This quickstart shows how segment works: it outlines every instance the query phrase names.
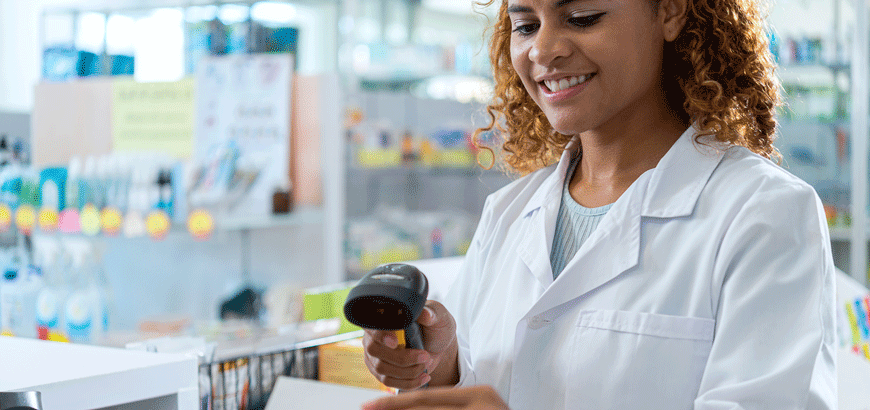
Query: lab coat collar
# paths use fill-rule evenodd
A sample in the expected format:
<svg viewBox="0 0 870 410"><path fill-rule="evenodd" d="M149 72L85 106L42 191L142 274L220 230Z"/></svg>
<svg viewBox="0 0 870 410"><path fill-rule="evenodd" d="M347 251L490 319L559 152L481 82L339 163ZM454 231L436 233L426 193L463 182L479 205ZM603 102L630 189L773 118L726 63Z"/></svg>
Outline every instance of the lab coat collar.
<svg viewBox="0 0 870 410"><path fill-rule="evenodd" d="M691 126L683 133L653 170L649 185L640 210L642 216L664 218L681 217L691 215L702 190L720 161L725 151L712 138L700 138L701 144L695 143L697 132L695 126ZM569 142L553 172L542 182L541 188L535 192L524 208L522 215L527 216L533 211L556 198L561 198L561 190L564 183L571 158L579 152L579 136Z"/></svg>
<svg viewBox="0 0 870 410"><path fill-rule="evenodd" d="M694 126L687 129L669 150L652 171L651 178L640 211L642 216L648 217L665 218L683 217L691 215L703 189L724 155L725 151L721 144L710 137L703 137L696 143L697 132Z"/></svg>
<svg viewBox="0 0 870 410"><path fill-rule="evenodd" d="M617 201L601 221L599 226L583 244L554 283L549 263L549 252L551 248L562 188L570 157L577 149L569 145L556 168L531 199L525 218L535 218L529 221L533 228L520 257L546 290L530 310L527 317L541 315L545 321L553 319L565 311L562 307L605 284L637 265L639 261L642 217L670 218L691 215L704 187L723 156L724 150L714 148L715 142L707 142L709 147L699 146L694 142L696 134L694 127L690 127L670 149L655 168L642 174Z"/></svg>
<svg viewBox="0 0 870 410"><path fill-rule="evenodd" d="M575 137L567 145L553 171L541 184L541 187L532 196L522 211L521 215L526 216L546 203L552 202L553 198L561 199L563 184L565 180L570 161L574 155L578 154L579 142L579 138Z"/></svg>

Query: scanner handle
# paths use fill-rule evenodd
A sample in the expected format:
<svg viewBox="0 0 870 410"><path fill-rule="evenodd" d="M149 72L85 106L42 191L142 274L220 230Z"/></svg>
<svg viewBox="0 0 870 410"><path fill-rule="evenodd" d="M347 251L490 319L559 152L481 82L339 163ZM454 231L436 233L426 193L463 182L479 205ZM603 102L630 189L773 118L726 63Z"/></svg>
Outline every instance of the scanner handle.
<svg viewBox="0 0 870 410"><path fill-rule="evenodd" d="M403 330L406 348L413 349L424 350L422 335L419 324L413 323L407 327Z"/></svg>
<svg viewBox="0 0 870 410"><path fill-rule="evenodd" d="M423 346L422 335L419 324L413 322L411 325L401 330L394 331L398 341L398 348L405 348L423 350ZM422 388L426 388L429 386L427 382Z"/></svg>

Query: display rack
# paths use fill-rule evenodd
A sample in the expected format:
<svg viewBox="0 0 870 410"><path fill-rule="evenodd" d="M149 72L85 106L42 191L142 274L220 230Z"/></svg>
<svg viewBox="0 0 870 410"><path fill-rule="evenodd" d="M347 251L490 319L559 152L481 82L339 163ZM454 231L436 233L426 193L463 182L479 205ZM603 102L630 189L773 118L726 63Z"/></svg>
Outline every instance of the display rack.
<svg viewBox="0 0 870 410"><path fill-rule="evenodd" d="M314 380L318 380L318 354L320 346L362 337L363 331L357 331L288 344L252 343L240 350L223 351L219 349L214 360L199 365L202 393L201 410L218 409L237 409L258 410L264 408L279 376L287 376Z"/></svg>

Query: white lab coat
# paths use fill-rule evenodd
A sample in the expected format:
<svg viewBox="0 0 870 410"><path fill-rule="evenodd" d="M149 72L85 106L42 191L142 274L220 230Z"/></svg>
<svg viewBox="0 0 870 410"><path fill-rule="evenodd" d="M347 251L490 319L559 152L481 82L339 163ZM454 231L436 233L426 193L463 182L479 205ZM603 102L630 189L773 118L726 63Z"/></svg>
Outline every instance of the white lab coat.
<svg viewBox="0 0 870 410"><path fill-rule="evenodd" d="M577 148L574 140L558 164L520 178L488 197L483 214L464 263L444 303L457 320L460 346L460 385L493 385L513 410L594 409L836 409L834 269L822 204L810 186L745 148L714 149L693 143L695 132L690 127L653 169L646 172L621 196L554 282L549 257L569 155Z"/></svg>

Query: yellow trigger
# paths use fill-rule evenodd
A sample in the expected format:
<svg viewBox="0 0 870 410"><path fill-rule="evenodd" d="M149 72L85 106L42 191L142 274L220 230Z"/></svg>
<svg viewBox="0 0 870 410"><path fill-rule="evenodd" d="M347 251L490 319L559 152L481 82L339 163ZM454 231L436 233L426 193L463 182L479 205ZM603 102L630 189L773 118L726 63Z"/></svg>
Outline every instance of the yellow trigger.
<svg viewBox="0 0 870 410"><path fill-rule="evenodd" d="M396 336L398 341L398 348L405 348L406 346L406 342L404 330L397 330L393 332Z"/></svg>

